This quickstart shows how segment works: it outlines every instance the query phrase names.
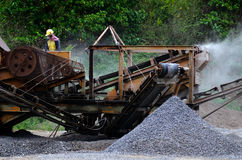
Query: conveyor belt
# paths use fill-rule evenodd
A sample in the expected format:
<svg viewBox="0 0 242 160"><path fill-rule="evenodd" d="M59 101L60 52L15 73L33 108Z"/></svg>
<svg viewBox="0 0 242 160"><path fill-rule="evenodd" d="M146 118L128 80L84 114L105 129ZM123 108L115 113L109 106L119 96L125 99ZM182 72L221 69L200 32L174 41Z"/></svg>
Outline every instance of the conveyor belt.
<svg viewBox="0 0 242 160"><path fill-rule="evenodd" d="M234 81L224 84L221 85L200 93L194 94L195 98L194 102L193 103L194 105L198 105L214 99L217 98L222 97L229 94L237 92L242 91L242 80L241 78Z"/></svg>
<svg viewBox="0 0 242 160"><path fill-rule="evenodd" d="M171 79L169 82L163 83L159 83L165 81L165 79L162 74L164 73L164 71L165 65L160 72L161 74L158 73L153 71L146 79L142 84L135 94L131 97L129 102L124 108L121 113L112 123L106 130L106 134L110 136L122 136L122 135L127 133L143 121L143 119L147 116L154 106L157 101L168 97L163 97L173 84ZM174 73L174 77L179 74L178 70L177 73Z"/></svg>
<svg viewBox="0 0 242 160"><path fill-rule="evenodd" d="M61 125L67 128L72 129L77 131L84 130L85 130L85 126L83 125L82 124L82 120L78 117L69 113L59 109L55 106L39 98L38 97L28 93L26 93L22 90L8 85L1 81L0 82L0 97L8 102L20 107L21 108L29 109L30 113L30 114L34 114L40 116L53 122ZM3 125L0 126L3 127Z"/></svg>

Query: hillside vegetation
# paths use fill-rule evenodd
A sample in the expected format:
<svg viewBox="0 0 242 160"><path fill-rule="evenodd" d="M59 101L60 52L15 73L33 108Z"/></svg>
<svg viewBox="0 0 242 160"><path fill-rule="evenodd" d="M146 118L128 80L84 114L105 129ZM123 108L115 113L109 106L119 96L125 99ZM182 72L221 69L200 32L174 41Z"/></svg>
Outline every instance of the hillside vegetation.
<svg viewBox="0 0 242 160"><path fill-rule="evenodd" d="M151 44L155 45L180 44L196 44L208 39L224 39L232 29L236 34L236 28L242 19L242 4L241 0L198 0L194 1L190 0L111 0L50 0L52 1L40 0L36 1L32 0L2 0L0 3L0 35L7 43L11 48L25 44L39 47L43 47L46 29L51 28L55 31L57 36L61 39L64 48L68 42L79 44L91 44L97 37L108 25L112 25L117 31L126 44Z"/></svg>

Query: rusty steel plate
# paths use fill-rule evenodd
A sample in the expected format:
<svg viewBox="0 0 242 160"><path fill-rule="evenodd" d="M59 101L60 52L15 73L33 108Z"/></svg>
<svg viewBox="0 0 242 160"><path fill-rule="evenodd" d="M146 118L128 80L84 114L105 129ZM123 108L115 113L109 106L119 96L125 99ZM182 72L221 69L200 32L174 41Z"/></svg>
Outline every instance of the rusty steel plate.
<svg viewBox="0 0 242 160"><path fill-rule="evenodd" d="M30 49L26 47L19 47L12 51L8 59L8 66L10 73L11 73L17 77L26 77L30 75L33 73L36 67L37 63L37 58L35 53Z"/></svg>

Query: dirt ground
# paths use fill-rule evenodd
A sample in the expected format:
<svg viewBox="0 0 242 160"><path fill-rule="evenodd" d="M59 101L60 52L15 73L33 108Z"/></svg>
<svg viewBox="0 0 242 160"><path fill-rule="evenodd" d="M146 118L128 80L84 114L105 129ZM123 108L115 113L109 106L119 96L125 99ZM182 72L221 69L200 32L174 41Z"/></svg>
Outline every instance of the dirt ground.
<svg viewBox="0 0 242 160"><path fill-rule="evenodd" d="M242 128L242 112L229 109L225 107L224 107L212 114L208 117L203 120L207 121L210 124L214 126L214 127L232 129L237 129ZM218 107L220 106L215 103L210 101L201 105L200 106L199 112L198 112L201 117L212 111ZM242 97L240 100L242 104Z"/></svg>

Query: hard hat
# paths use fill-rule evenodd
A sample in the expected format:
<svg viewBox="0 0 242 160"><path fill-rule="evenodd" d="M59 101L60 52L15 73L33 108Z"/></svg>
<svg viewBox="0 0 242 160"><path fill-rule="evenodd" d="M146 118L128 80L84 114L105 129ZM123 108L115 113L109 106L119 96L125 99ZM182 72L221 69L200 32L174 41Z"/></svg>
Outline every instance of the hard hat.
<svg viewBox="0 0 242 160"><path fill-rule="evenodd" d="M54 33L55 32L51 29L48 29L46 32L46 36L48 36Z"/></svg>

